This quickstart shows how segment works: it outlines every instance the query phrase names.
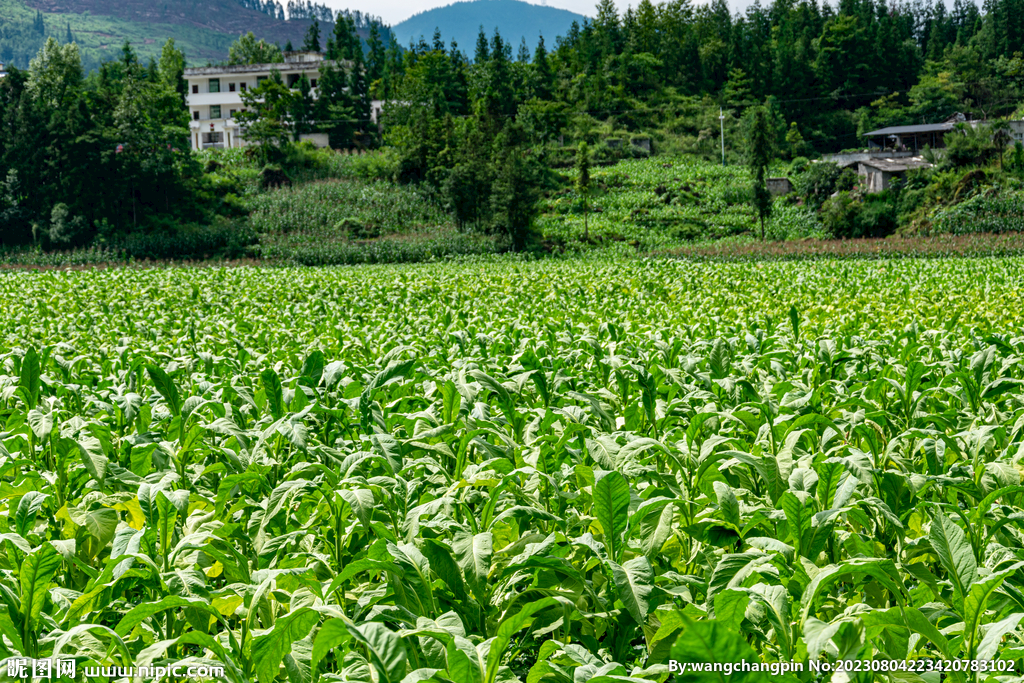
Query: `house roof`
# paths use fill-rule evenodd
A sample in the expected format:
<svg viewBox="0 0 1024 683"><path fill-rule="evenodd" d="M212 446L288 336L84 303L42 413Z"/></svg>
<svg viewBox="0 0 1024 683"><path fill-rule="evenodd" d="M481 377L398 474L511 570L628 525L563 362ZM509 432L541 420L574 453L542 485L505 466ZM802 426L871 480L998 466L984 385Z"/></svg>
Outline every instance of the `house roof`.
<svg viewBox="0 0 1024 683"><path fill-rule="evenodd" d="M912 158L890 159L872 159L859 162L863 165L885 172L900 172L917 168L927 168L933 165L926 161L921 157L910 157Z"/></svg>
<svg viewBox="0 0 1024 683"><path fill-rule="evenodd" d="M184 76L189 77L209 75L214 76L224 74L237 74L267 72L274 70L283 71L298 71L318 69L332 65L347 66L349 63L341 61L325 60L323 61L305 61L221 66L199 67L188 68L184 70Z"/></svg>
<svg viewBox="0 0 1024 683"><path fill-rule="evenodd" d="M936 132L942 132L952 130L956 123L954 122L946 122L946 123L905 126L896 126L888 127L869 132L863 134L864 137L869 137L908 134Z"/></svg>

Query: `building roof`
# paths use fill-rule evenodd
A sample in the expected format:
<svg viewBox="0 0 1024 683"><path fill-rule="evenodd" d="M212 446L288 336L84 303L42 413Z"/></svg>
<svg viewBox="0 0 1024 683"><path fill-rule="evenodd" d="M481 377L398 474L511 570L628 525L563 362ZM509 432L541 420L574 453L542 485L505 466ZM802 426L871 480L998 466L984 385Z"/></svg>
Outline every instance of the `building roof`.
<svg viewBox="0 0 1024 683"><path fill-rule="evenodd" d="M315 61L284 62L257 64L200 67L186 68L183 73L184 77L205 76L213 76L225 74L238 74L267 72L275 70L282 71L297 70L304 70L332 65L347 66L347 62L331 60Z"/></svg>
<svg viewBox="0 0 1024 683"><path fill-rule="evenodd" d="M888 127L869 132L863 134L864 137L869 137L908 134L920 133L941 132L952 130L956 123L954 122L944 122L946 123L917 125L907 126L896 126Z"/></svg>
<svg viewBox="0 0 1024 683"><path fill-rule="evenodd" d="M870 167L885 172L902 172L911 169L932 167L932 164L926 161L921 157L910 157L912 158L889 159L872 159L859 162L865 166Z"/></svg>

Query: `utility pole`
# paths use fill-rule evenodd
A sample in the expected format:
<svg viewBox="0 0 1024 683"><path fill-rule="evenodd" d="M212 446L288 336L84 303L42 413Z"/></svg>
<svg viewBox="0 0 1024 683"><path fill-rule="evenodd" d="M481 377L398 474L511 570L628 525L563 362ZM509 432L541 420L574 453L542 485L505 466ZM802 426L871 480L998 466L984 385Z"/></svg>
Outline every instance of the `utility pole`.
<svg viewBox="0 0 1024 683"><path fill-rule="evenodd" d="M725 159L724 136L724 114L722 108L720 107L720 133L721 143L722 163L723 167L726 164Z"/></svg>

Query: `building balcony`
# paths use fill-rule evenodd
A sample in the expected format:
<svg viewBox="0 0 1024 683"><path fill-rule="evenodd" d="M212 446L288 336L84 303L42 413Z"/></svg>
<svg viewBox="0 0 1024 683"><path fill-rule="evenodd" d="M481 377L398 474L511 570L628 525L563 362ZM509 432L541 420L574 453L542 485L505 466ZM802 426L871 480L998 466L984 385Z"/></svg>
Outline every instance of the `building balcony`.
<svg viewBox="0 0 1024 683"><path fill-rule="evenodd" d="M210 93L188 94L187 99L188 106L202 106L217 105L226 106L235 105L242 106L241 92L221 92L219 93Z"/></svg>

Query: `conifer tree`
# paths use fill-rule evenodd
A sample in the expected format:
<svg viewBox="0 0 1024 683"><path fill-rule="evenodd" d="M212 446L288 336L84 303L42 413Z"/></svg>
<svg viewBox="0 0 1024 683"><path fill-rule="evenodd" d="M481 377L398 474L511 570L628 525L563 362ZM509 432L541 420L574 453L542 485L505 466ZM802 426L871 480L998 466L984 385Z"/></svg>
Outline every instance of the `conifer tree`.
<svg viewBox="0 0 1024 683"><path fill-rule="evenodd" d="M321 50L321 45L320 40L321 36L319 20L314 18L305 35L304 40L303 50L307 51L320 52Z"/></svg>
<svg viewBox="0 0 1024 683"><path fill-rule="evenodd" d="M477 39L474 59L474 63L479 64L483 64L489 60L489 54L488 41L483 27L481 24Z"/></svg>
<svg viewBox="0 0 1024 683"><path fill-rule="evenodd" d="M748 163L753 177L752 196L752 205L760 222L761 240L765 240L765 220L771 216L772 198L766 185L766 172L774 152L774 137L766 108L761 105L750 110L747 139L748 155Z"/></svg>

